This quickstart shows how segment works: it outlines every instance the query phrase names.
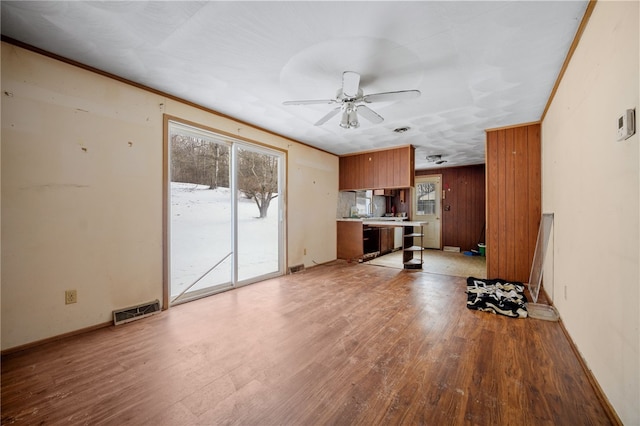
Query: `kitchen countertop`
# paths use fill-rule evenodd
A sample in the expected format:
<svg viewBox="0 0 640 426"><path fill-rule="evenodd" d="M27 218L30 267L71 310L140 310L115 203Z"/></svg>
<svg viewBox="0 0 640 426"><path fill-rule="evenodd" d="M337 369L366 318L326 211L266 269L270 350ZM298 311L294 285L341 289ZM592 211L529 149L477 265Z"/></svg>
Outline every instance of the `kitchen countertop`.
<svg viewBox="0 0 640 426"><path fill-rule="evenodd" d="M418 221L407 221L406 218L381 219L377 218L344 218L340 219L337 219L337 221L344 221L361 222L366 225L387 226L395 226L399 227L406 226L424 226L428 225L428 222Z"/></svg>
<svg viewBox="0 0 640 426"><path fill-rule="evenodd" d="M354 217L347 217L339 218L336 220L343 221L387 221L391 222L396 221L404 221L408 219L406 217L386 216L384 217L365 217L357 218L359 217L352 218Z"/></svg>

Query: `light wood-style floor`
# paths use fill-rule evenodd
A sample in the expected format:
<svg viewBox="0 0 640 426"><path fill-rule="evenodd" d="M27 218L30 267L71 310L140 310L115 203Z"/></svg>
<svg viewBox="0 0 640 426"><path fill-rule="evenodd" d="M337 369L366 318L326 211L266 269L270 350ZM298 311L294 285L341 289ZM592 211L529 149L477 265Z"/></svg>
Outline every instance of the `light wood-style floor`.
<svg viewBox="0 0 640 426"><path fill-rule="evenodd" d="M466 309L465 278L336 261L336 262L178 306L155 316L121 326L110 327L2 357L1 398L2 424L23 424L278 425L348 425L411 424L438 425L562 425L611 424L558 323L531 319L513 319Z"/></svg>
<svg viewBox="0 0 640 426"><path fill-rule="evenodd" d="M486 258L483 256L466 256L462 253L458 252L448 252L439 250L429 249L423 252L423 271L431 273L464 277L487 278L486 271ZM392 253L377 257L367 261L366 264L370 265L390 267L399 269L403 269L403 251L399 250Z"/></svg>

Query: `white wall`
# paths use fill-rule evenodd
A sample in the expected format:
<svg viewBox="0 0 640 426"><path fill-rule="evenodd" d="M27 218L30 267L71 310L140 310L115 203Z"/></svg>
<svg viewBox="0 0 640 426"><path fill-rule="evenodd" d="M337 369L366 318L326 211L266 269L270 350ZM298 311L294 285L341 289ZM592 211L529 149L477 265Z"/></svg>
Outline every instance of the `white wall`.
<svg viewBox="0 0 640 426"><path fill-rule="evenodd" d="M2 308L2 350L111 321L112 310L162 298L162 175L163 113L232 133L287 151L288 167L288 265L303 263L307 266L336 259L335 214L338 189L338 161L337 157L231 120L2 42L2 154L1 159L2 217ZM78 289L78 304L64 305L64 289Z"/></svg>
<svg viewBox="0 0 640 426"><path fill-rule="evenodd" d="M640 289L640 208L640 162L638 133L626 141L616 142L617 116L628 108L635 108L640 114L639 91L639 2L599 1L596 6L550 108L542 124L543 178L543 212L554 212L553 236L549 252L553 257L544 270L544 287L552 298L570 335L620 418L626 424L640 424Z"/></svg>

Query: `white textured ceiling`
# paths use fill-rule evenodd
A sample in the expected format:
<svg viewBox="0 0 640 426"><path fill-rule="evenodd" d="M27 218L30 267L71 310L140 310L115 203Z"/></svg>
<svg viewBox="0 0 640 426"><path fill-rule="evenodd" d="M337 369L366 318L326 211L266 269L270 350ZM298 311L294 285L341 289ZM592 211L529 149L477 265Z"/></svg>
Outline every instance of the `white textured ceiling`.
<svg viewBox="0 0 640 426"><path fill-rule="evenodd" d="M60 2L1 2L2 35L162 91L335 154L342 154L405 144L416 145L416 169L484 163L485 129L539 120L588 3L588 1L423 1L223 2L140 2ZM283 100L329 99L335 96L345 70L359 72L364 94L417 88L423 94L417 99L368 105L386 120L374 125L362 118L358 129L339 128L339 115L319 127L313 124L336 106L330 105L283 106ZM448 162L438 166L425 160L428 155L440 154ZM402 126L411 128L401 135L392 131Z"/></svg>

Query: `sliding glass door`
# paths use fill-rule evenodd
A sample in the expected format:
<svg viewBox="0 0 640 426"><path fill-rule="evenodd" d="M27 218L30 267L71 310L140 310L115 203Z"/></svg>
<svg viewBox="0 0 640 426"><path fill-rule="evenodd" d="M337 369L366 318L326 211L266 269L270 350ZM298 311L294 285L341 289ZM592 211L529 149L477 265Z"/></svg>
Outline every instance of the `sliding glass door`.
<svg viewBox="0 0 640 426"><path fill-rule="evenodd" d="M282 246L279 242L282 231L282 213L281 180L281 156L257 147L236 145L237 159L236 166L239 198L237 205L238 244L237 269L238 273L237 277L239 282L244 282L254 280L259 277L280 272L280 260L282 256Z"/></svg>
<svg viewBox="0 0 640 426"><path fill-rule="evenodd" d="M168 127L168 159L167 236L166 240L169 304L181 303L283 273L284 230L283 217L283 153L260 147L170 120Z"/></svg>

